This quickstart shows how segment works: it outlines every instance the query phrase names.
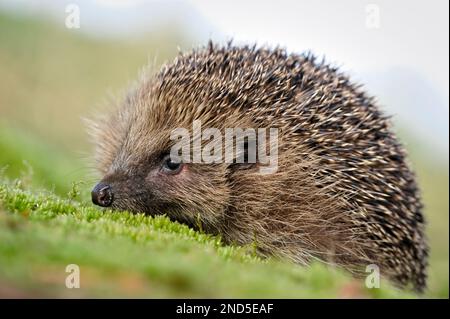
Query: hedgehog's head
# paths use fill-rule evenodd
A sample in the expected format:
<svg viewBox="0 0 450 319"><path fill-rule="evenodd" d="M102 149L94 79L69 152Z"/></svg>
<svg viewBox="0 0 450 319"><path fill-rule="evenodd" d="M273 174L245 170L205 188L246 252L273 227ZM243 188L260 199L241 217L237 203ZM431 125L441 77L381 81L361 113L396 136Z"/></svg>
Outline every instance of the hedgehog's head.
<svg viewBox="0 0 450 319"><path fill-rule="evenodd" d="M129 116L118 121L110 118L108 126L99 126L97 133L97 161L102 177L98 184L92 189L92 199L95 205L134 212L140 212L152 215L159 214L166 214L170 217L189 224L194 224L198 223L199 214L202 213L201 219L203 224L216 224L217 220L227 206L229 199L229 193L226 167L221 164L186 163L182 159L171 156L171 149L177 141L170 138L172 133L176 127L164 120L156 125L149 125L147 117L135 118ZM121 121L126 120L125 126Z"/></svg>
<svg viewBox="0 0 450 319"><path fill-rule="evenodd" d="M193 120L199 119L203 127L215 127L222 133L226 127L240 126L245 128L252 124L243 122L245 117L238 113L229 112L223 118L209 110L197 117L194 111L203 108L191 100L183 99L171 100L169 92L160 92L158 86L153 84L150 89L144 84L130 95L115 111L93 125L93 135L96 145L96 162L102 177L92 191L93 204L109 208L149 214L165 214L174 219L193 225L197 224L200 220L204 228L216 225L230 204L231 188L234 177L242 171L235 165L226 164L224 160L216 163L192 162L195 152ZM191 160L188 164L181 158L174 159L171 155L174 145L180 142L180 136L174 138L174 131L181 128L187 133ZM241 165L247 173L252 167ZM208 141L203 140L201 144L202 149Z"/></svg>

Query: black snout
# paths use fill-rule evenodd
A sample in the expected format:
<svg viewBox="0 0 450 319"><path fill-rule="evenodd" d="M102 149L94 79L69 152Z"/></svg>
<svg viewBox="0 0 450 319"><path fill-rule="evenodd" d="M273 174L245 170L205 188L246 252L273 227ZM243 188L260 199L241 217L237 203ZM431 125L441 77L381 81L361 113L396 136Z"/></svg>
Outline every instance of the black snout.
<svg viewBox="0 0 450 319"><path fill-rule="evenodd" d="M94 188L91 193L92 197L92 200L94 204L104 207L110 207L114 199L114 196L110 186L105 184L99 183Z"/></svg>

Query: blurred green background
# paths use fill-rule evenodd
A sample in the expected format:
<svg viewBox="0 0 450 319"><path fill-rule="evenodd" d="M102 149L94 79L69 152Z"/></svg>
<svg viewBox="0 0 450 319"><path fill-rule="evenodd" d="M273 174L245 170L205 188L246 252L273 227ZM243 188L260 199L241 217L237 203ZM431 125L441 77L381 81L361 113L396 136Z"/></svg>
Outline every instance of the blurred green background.
<svg viewBox="0 0 450 319"><path fill-rule="evenodd" d="M139 36L118 38L101 36L93 36L65 28L62 23L55 23L50 17L23 16L0 10L0 167L4 167L4 175L14 178L30 176L29 171L33 170L33 177L29 182L36 187L53 190L58 194L65 195L70 189L73 181L83 181L82 199L88 201L89 191L96 178L90 163L91 147L81 119L92 115L102 106L108 106L108 96L120 93L135 78L142 67L150 62L157 68L162 63L169 60L177 54L178 47L188 48L199 41L174 24L164 25ZM425 206L425 214L428 221L427 232L431 248L430 269L429 274L430 296L448 297L449 253L448 150L436 150L429 146L429 140L417 138L410 128L399 121L396 127L411 156L411 161L418 176Z"/></svg>

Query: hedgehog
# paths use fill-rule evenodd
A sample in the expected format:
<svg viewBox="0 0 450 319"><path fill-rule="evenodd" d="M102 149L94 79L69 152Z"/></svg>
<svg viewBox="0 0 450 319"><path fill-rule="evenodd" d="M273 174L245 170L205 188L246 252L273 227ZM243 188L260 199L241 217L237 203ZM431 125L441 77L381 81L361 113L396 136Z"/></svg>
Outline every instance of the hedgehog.
<svg viewBox="0 0 450 319"><path fill-rule="evenodd" d="M404 148L396 137L389 117L383 114L373 97L365 93L362 86L354 83L337 68L309 53L287 53L286 49L232 44L219 45L209 42L206 46L178 55L172 63L164 65L156 74L144 73L110 112L104 112L91 122L91 132L95 146L95 161L102 178L92 191L93 204L113 209L153 215L165 215L173 220L221 237L225 243L240 245L255 244L260 255L288 260L304 266L317 261L345 269L357 276L363 276L368 265L377 265L383 278L387 278L396 286L421 292L426 288L426 274L428 251L424 230L425 224L419 191ZM175 141L169 137L176 128L184 128L192 133L192 122L201 120L202 125L223 131L227 128L276 128L278 159L276 172L261 174L261 163L237 161L237 154L248 151L250 135L246 140L243 150L236 151L231 162L196 163L173 158L170 154Z"/></svg>

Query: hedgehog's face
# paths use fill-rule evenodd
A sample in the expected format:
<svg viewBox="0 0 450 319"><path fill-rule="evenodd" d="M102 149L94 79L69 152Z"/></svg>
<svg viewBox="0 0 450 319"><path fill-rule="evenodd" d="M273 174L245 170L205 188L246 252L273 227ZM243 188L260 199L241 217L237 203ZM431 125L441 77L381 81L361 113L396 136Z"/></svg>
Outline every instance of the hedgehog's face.
<svg viewBox="0 0 450 319"><path fill-rule="evenodd" d="M226 179L226 169L220 164L214 164L208 165L178 162L173 160L170 155L170 149L173 143L170 139L170 129L154 129L138 127L130 125L120 141L116 142L117 147L112 153L107 140L102 141L101 136L97 136L98 153L103 179L92 189L92 199L94 203L100 206L149 214L165 214L174 219L190 224L195 224L200 220L205 226L215 224L217 220L224 210L228 202L228 189Z"/></svg>

